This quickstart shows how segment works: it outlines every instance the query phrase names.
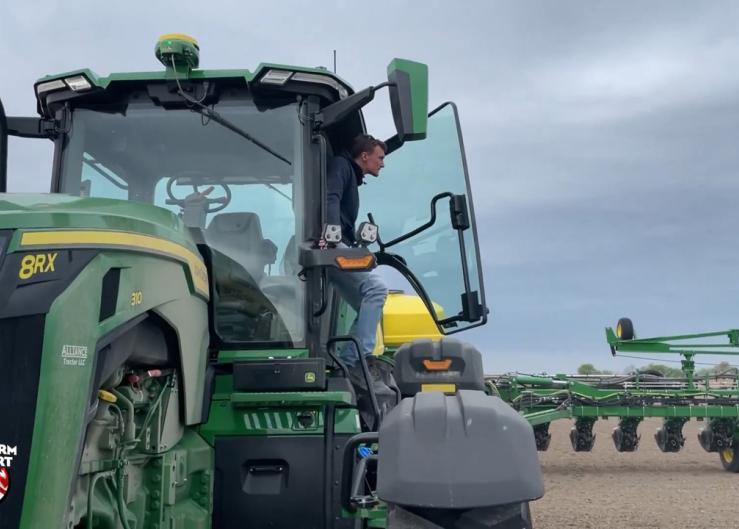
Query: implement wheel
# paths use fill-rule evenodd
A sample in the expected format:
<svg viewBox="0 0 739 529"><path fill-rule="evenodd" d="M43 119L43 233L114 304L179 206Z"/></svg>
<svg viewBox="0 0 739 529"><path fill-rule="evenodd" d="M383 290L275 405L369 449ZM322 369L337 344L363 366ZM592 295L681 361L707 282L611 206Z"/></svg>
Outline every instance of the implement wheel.
<svg viewBox="0 0 739 529"><path fill-rule="evenodd" d="M624 340L630 340L634 338L634 330L632 321L628 318L622 318L618 320L616 328L616 334L619 339Z"/></svg>
<svg viewBox="0 0 739 529"><path fill-rule="evenodd" d="M731 446L733 447L726 448L719 451L719 456L723 467L726 471L735 473L739 473L739 451L736 446Z"/></svg>

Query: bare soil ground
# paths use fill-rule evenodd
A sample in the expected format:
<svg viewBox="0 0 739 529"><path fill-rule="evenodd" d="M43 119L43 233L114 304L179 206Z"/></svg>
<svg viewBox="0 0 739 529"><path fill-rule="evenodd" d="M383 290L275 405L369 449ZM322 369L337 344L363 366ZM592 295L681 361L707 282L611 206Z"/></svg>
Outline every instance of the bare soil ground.
<svg viewBox="0 0 739 529"><path fill-rule="evenodd" d="M618 419L598 420L594 428L597 435L594 450L589 453L574 453L568 435L574 421L558 421L551 424L552 441L548 451L539 453L545 484L545 497L531 504L535 529L739 529L739 475L724 471L717 453L706 453L698 443L697 432L705 423L692 420L684 425L685 445L679 453L669 454L660 452L654 440L654 432L662 424L660 419L647 419L638 427L641 438L639 449L633 453L619 453L614 448L610 433L618 424Z"/></svg>

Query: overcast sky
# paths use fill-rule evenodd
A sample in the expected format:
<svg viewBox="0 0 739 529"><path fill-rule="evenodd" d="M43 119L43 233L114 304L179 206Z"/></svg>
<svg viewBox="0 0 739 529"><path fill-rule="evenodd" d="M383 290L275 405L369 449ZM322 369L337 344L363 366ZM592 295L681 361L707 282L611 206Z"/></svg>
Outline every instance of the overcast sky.
<svg viewBox="0 0 739 529"><path fill-rule="evenodd" d="M332 66L332 49L338 50L337 72L358 89L384 80L386 65L394 57L412 58L429 64L431 106L450 99L459 103L479 227L490 324L461 336L483 351L487 372L527 371L571 372L584 361L615 371L641 360L611 358L602 329L629 315L642 336L730 329L739 326L739 247L736 240L739 223L739 152L735 146L739 124L739 2L478 1L457 3L432 1L356 2L137 2L0 0L0 95L10 116L35 113L32 83L42 75L87 67L98 73L158 70L153 50L158 35L169 32L186 32L200 40L202 68L254 68L261 62ZM9 167L10 190L47 190L49 183L50 146L11 139ZM385 97L367 107L366 118L373 134L391 135Z"/></svg>

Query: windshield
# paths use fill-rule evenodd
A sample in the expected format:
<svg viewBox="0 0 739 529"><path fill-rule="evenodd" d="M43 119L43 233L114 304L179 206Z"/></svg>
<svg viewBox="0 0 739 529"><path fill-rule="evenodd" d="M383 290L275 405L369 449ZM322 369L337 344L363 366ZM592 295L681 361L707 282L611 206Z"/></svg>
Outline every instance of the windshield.
<svg viewBox="0 0 739 529"><path fill-rule="evenodd" d="M182 218L186 225L201 229L206 242L213 251L214 305L217 332L224 342L254 343L279 342L289 346L303 346L305 336L305 289L297 274L297 255L294 242L303 238L302 183L301 160L302 132L295 103L258 106L246 97L223 98L211 108L237 130L187 109L168 110L153 104L147 96L138 101L132 95L130 104L113 108L81 108L74 110L71 130L63 152L60 190L67 193L145 202L169 209Z"/></svg>

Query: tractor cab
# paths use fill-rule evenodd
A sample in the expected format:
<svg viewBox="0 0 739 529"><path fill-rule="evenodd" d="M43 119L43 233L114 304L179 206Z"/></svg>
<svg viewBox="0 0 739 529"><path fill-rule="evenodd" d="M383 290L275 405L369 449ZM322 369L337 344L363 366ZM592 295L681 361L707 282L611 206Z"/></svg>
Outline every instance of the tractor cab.
<svg viewBox="0 0 739 529"><path fill-rule="evenodd" d="M493 517L526 521L527 501L542 495L532 432L513 410L483 393L479 353L431 343L413 348L406 365L466 365L464 377L436 371L431 379L469 389L467 394L421 393L416 407L412 389L382 424L377 394L358 399L335 349L346 337L353 313L328 280L328 270L359 271L394 269L414 291L433 321L437 338L486 323L487 316L473 206L458 114L451 102L428 112L427 66L398 58L388 65L387 80L357 92L329 70L262 63L254 70L199 70L199 45L187 35L166 35L154 49L164 70L99 76L87 69L46 77L35 83L39 118L5 117L0 104L0 191L6 192L5 150L7 134L55 142L50 195L3 195L0 205L0 271L9 272L0 294L14 296L0 315L0 334L26 312L30 298L45 303L33 322L48 329L35 352L16 355L25 345L0 350L0 359L20 358L35 363L23 388L42 388L21 406L0 412L0 422L15 425L10 440L34 439L12 480L28 480L27 492L0 506L0 527L49 527L63 519L64 527L256 527L322 529L368 527L445 527L471 509L470 522ZM386 170L360 189L364 228L355 247L340 247L341 234L326 222L326 170L330 157L341 154L365 128L362 108L385 90L397 133L387 140ZM418 445L436 454L445 466L429 466L412 454ZM491 441L504 448L487 466L477 466ZM408 371L407 388L421 388L430 381L425 374ZM54 492L38 505L41 476ZM35 259L28 278L12 267ZM463 419L474 416L485 428L469 430ZM61 462L50 471L40 463L51 456ZM53 277L48 265L52 255L60 269ZM371 387L368 365L361 359L365 382ZM77 458L60 453L76 448ZM406 515L413 520L387 522Z"/></svg>
<svg viewBox="0 0 739 529"><path fill-rule="evenodd" d="M261 64L255 72L198 70L199 46L182 35L162 37L155 52L166 69L158 74L115 74L101 79L87 69L40 80L35 86L41 118L9 118L10 134L48 138L56 142L51 192L140 202L171 210L174 224L180 222L193 233L200 247L210 250L214 344L217 349L308 348L313 356L325 349L326 340L342 331L331 306L336 302L325 279L326 266L366 271L382 264L399 270L421 298L443 335L483 324L487 318L472 200L457 110L450 102L427 114L427 71L425 65L397 59L388 66L388 81L355 93L346 83L327 70ZM379 227L378 247L341 249L322 252L312 247L325 227L325 171L329 156L341 153L365 127L361 109L386 87L398 133L388 140L387 166L379 179L371 178L361 190L361 220L372 219Z"/></svg>

